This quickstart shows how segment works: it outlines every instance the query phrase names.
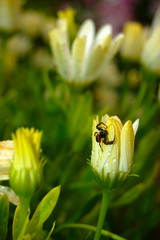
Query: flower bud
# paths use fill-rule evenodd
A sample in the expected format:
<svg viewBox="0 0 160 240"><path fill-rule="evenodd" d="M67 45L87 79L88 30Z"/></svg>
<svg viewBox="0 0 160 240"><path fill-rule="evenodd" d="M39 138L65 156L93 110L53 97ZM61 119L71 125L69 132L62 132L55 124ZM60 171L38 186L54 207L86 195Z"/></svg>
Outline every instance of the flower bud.
<svg viewBox="0 0 160 240"><path fill-rule="evenodd" d="M17 195L27 197L31 197L37 188L40 184L42 179L42 165L40 161L39 162L40 147L42 132L39 131L32 128L32 129L25 128L21 128L16 131L16 133L12 135L14 143L15 151L14 157L13 158L13 162L10 169L10 175L9 173L10 183L12 188Z"/></svg>
<svg viewBox="0 0 160 240"><path fill-rule="evenodd" d="M94 173L98 182L102 187L111 189L111 188L115 187L119 184L126 178L130 171L132 163L134 147L134 139L139 123L137 119L133 125L131 121L127 121L123 127L121 121L117 116L110 117L106 115L102 117L100 123L98 116L93 122L92 145L91 165Z"/></svg>
<svg viewBox="0 0 160 240"><path fill-rule="evenodd" d="M75 37L77 32L77 26L75 22L75 16L76 12L75 10L71 8L67 8L66 10L62 11L58 11L58 17L59 19L63 19L67 20L67 26L69 35L69 39L72 41Z"/></svg>
<svg viewBox="0 0 160 240"><path fill-rule="evenodd" d="M121 53L122 57L131 61L139 61L143 47L145 40L145 36L143 27L140 23L136 22L130 22L126 23L123 30L124 34L124 38L121 49Z"/></svg>

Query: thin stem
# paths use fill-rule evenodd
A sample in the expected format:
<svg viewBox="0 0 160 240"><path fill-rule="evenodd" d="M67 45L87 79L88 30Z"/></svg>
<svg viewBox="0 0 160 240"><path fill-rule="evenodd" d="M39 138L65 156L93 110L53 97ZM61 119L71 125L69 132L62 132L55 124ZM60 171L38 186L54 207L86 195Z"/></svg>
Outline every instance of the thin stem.
<svg viewBox="0 0 160 240"><path fill-rule="evenodd" d="M102 198L102 202L100 211L99 216L98 222L95 235L94 238L94 240L99 240L101 235L101 229L102 231L104 221L108 206L109 193L108 191L104 189L103 191Z"/></svg>
<svg viewBox="0 0 160 240"><path fill-rule="evenodd" d="M70 223L72 224L66 224L62 225L56 229L55 228L55 232L58 232L62 230L62 229L69 228L84 229L92 231L96 232L94 231L96 231L96 227L94 226L93 226L86 224L74 223ZM127 240L127 239L120 236L114 233L104 230L102 230L101 233L104 236L109 237L115 240Z"/></svg>
<svg viewBox="0 0 160 240"><path fill-rule="evenodd" d="M20 202L20 209L18 223L18 227L17 225L18 229L18 236L16 237L19 237L21 234L22 229L23 231L23 225L24 225L26 221L25 220L28 214L29 210L29 208L30 198L21 197ZM18 239L20 238L18 238L16 238Z"/></svg>
<svg viewBox="0 0 160 240"><path fill-rule="evenodd" d="M48 77L48 72L47 71L43 71L43 79L46 86L52 98L56 103L63 113L65 112L65 109L63 104L57 99L54 91L50 82L49 75Z"/></svg>

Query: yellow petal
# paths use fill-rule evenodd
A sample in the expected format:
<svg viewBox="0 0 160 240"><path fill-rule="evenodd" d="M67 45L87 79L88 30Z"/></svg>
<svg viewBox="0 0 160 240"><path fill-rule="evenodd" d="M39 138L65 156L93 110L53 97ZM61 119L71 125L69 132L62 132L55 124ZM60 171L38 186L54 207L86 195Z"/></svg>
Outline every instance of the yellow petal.
<svg viewBox="0 0 160 240"><path fill-rule="evenodd" d="M123 126L121 134L121 146L120 163L119 170L123 172L124 171L129 172L131 167L133 155L134 145L134 135L133 126L131 121L127 121L125 125Z"/></svg>

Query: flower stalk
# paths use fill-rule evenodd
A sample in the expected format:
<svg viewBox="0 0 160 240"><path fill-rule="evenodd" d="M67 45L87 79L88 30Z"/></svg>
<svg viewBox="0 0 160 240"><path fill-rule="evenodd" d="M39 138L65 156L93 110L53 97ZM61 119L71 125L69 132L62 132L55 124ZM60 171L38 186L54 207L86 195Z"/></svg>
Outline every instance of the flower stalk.
<svg viewBox="0 0 160 240"><path fill-rule="evenodd" d="M21 239L21 233L23 236L22 232L24 228L23 226L26 224L26 219L30 211L30 198L22 197L22 195L20 199L19 212L18 218L17 221L18 219L17 223L18 222L17 226L16 235L17 236L19 240ZM15 216L16 217L17 217L16 213ZM14 220L16 221L15 218Z"/></svg>
<svg viewBox="0 0 160 240"><path fill-rule="evenodd" d="M99 215L98 222L94 238L94 240L99 240L101 235L101 231L103 227L104 221L106 214L108 206L109 198L109 191L105 189L104 188L102 196L102 200L101 207Z"/></svg>

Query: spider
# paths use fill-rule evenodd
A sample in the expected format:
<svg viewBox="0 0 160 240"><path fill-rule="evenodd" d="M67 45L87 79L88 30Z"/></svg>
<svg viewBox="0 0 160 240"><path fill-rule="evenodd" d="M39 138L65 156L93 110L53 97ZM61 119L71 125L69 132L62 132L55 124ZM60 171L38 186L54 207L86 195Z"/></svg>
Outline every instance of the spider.
<svg viewBox="0 0 160 240"><path fill-rule="evenodd" d="M106 145L112 145L114 142L115 138L115 136L113 140L109 141L107 141L108 132L107 129L107 125L102 122L100 122L100 123L96 125L96 127L99 131L94 133L94 134L96 138L96 140L99 144L102 150L101 142L102 143L104 143Z"/></svg>

